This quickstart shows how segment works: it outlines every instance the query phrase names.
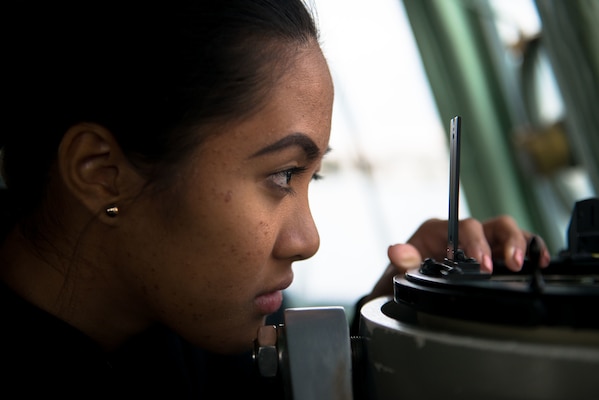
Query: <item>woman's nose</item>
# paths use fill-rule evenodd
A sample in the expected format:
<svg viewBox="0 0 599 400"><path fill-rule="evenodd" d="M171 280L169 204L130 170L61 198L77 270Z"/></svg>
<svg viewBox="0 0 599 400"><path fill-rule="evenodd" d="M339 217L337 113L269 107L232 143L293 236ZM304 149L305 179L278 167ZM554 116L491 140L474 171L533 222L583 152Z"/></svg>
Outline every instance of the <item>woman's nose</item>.
<svg viewBox="0 0 599 400"><path fill-rule="evenodd" d="M309 207L307 204L300 209L296 209L290 210L287 214L276 241L274 251L275 257L283 259L303 260L312 257L318 250L320 243L320 238Z"/></svg>

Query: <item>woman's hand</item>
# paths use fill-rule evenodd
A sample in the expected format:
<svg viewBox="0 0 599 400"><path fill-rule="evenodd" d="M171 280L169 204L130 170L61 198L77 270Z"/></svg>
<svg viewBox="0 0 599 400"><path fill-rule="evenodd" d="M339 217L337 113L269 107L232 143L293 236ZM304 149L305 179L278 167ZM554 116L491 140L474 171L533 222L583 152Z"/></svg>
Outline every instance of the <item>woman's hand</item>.
<svg viewBox="0 0 599 400"><path fill-rule="evenodd" d="M522 267L526 253L528 244L533 234L519 228L514 219L504 215L483 222L470 218L459 221L459 238L458 248L464 251L466 256L475 258L480 264L482 269L492 272L493 268L493 259L501 259L507 268L513 271L519 271ZM433 258L441 262L447 255L448 220L430 219L423 223L413 235L406 244L396 244L389 247L388 252L390 263L370 294L367 298L371 299L381 296L388 296L393 294L393 276L419 267L422 261L427 258ZM537 236L541 250L539 263L542 268L549 265L551 258L546 246L542 239Z"/></svg>

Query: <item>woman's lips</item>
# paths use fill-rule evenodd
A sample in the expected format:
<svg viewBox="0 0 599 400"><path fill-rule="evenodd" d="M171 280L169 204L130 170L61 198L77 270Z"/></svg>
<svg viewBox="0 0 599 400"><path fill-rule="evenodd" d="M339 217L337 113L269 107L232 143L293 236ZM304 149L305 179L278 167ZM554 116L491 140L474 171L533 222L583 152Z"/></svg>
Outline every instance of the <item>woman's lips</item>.
<svg viewBox="0 0 599 400"><path fill-rule="evenodd" d="M272 314L279 310L282 304L283 298L283 294L281 290L279 290L272 292L263 294L257 297L256 298L255 302L260 313L260 314L267 315Z"/></svg>

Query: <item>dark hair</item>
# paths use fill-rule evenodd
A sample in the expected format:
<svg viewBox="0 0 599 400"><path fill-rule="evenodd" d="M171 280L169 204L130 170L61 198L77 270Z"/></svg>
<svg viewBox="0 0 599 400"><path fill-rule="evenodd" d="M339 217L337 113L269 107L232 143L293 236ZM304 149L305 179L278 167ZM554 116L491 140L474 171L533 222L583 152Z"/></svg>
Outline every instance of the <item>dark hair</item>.
<svg viewBox="0 0 599 400"><path fill-rule="evenodd" d="M302 0L208 0L172 1L138 3L124 1L92 2L69 2L59 6L54 2L43 2L42 9L28 5L3 13L9 22L8 41L3 59L9 70L3 75L9 89L4 93L6 122L1 129L0 143L3 159L3 179L24 214L34 208L42 197L49 168L56 156L58 145L67 128L79 122L96 122L109 129L132 162L151 178L157 178L180 159L202 139L201 128L206 125L241 118L257 110L285 66L290 50L318 40L315 23Z"/></svg>

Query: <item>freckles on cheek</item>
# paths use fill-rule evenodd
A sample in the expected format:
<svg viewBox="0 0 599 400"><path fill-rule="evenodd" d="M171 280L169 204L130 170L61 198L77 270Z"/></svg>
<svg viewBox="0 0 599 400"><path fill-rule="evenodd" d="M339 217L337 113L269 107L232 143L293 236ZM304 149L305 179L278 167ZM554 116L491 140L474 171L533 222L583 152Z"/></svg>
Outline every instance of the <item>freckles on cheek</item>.
<svg viewBox="0 0 599 400"><path fill-rule="evenodd" d="M243 237L238 236L239 240L233 243L228 246L229 253L232 257L237 258L239 263L253 265L257 263L262 264L267 257L273 246L272 231L268 222L260 221L256 224L249 224L247 230L244 230Z"/></svg>
<svg viewBox="0 0 599 400"><path fill-rule="evenodd" d="M270 236L271 232L268 222L262 221L260 221L259 224L259 230L265 238L268 238Z"/></svg>

